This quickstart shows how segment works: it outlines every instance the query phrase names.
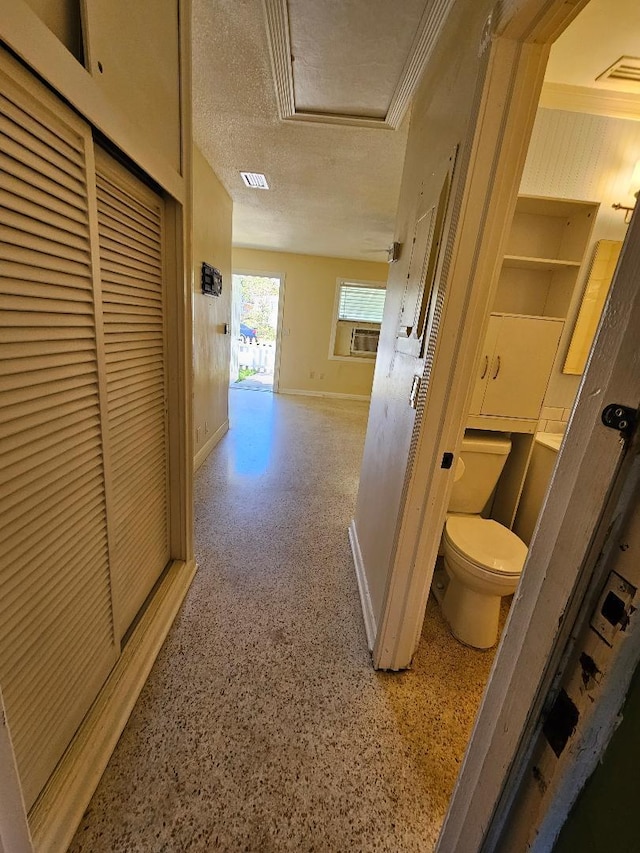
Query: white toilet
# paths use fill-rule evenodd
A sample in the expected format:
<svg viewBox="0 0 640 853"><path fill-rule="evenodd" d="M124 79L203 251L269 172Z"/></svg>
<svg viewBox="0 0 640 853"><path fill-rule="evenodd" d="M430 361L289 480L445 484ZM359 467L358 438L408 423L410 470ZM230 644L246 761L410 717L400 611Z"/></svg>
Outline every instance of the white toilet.
<svg viewBox="0 0 640 853"><path fill-rule="evenodd" d="M442 601L442 610L454 636L467 645L483 649L492 647L497 641L501 597L515 593L527 554L527 547L515 534L497 522L480 516L494 490L511 448L510 438L500 433L468 430L463 441L461 452L462 475L455 480L443 537L444 566L449 580Z"/></svg>

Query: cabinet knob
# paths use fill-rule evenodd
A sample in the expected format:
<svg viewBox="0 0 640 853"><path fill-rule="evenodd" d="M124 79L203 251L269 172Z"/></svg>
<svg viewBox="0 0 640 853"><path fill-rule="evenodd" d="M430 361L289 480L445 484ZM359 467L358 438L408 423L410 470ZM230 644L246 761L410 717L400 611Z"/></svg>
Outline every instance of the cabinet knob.
<svg viewBox="0 0 640 853"><path fill-rule="evenodd" d="M484 359L484 366L481 374L480 379L484 379L487 373L488 367L488 361L489 363L488 355L485 354Z"/></svg>
<svg viewBox="0 0 640 853"><path fill-rule="evenodd" d="M497 378L500 370L501 364L501 360L499 355L498 354L496 361L496 368L492 378L494 380Z"/></svg>

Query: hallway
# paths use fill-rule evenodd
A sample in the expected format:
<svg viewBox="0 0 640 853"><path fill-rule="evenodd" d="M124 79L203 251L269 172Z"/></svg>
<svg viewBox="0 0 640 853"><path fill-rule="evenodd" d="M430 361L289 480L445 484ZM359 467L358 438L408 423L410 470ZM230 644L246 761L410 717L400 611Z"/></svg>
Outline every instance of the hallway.
<svg viewBox="0 0 640 853"><path fill-rule="evenodd" d="M431 601L415 668L403 674L375 673L371 667L347 535L354 504L367 415L366 403L231 391L231 430L196 474L195 514L198 573L70 848L73 853L177 853L181 851L399 851L433 850L493 656L465 648L452 640Z"/></svg>

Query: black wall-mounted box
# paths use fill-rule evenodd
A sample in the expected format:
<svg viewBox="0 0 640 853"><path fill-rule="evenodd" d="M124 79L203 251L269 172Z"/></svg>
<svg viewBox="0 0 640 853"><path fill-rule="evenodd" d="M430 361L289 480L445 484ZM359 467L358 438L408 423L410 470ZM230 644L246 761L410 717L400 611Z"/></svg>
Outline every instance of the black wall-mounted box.
<svg viewBox="0 0 640 853"><path fill-rule="evenodd" d="M212 266L203 262L202 264L201 279L202 293L215 296L221 295L222 289L222 275L220 271Z"/></svg>

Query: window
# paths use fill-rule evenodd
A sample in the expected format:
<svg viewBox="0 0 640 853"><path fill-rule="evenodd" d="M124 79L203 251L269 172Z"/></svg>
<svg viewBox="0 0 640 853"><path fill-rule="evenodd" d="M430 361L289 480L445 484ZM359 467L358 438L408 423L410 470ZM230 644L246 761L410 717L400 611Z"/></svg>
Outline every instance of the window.
<svg viewBox="0 0 640 853"><path fill-rule="evenodd" d="M359 282L338 280L335 305L335 320L330 349L330 358L350 360L355 358L366 360L375 359L383 314L386 291L384 284L375 282Z"/></svg>
<svg viewBox="0 0 640 853"><path fill-rule="evenodd" d="M338 320L363 322L380 324L382 320L386 292L385 288L369 286L362 284L341 281L339 289Z"/></svg>

